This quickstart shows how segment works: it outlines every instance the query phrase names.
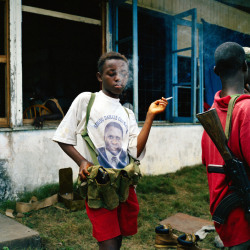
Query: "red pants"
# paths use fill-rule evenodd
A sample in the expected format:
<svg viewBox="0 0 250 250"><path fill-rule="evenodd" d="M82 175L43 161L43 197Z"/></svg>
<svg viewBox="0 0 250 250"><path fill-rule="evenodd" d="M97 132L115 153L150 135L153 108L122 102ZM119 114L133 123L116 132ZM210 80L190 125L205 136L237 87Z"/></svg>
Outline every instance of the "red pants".
<svg viewBox="0 0 250 250"><path fill-rule="evenodd" d="M92 224L93 232L93 237L97 239L98 242L108 240L116 237L120 235L125 236L133 235L137 233L137 219L139 211L139 206L136 194L133 186L131 186L129 190L129 195L127 201L120 204L116 209L110 210L103 208L97 209L93 209L89 207L85 200L87 214Z"/></svg>

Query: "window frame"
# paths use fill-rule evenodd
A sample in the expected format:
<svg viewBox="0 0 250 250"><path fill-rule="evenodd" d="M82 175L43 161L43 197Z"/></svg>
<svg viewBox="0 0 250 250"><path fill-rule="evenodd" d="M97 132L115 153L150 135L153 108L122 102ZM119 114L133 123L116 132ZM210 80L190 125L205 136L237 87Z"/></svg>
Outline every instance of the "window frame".
<svg viewBox="0 0 250 250"><path fill-rule="evenodd" d="M197 22L197 10L194 8L179 14L170 16L166 13L162 14L157 11L153 10L146 11L143 9L144 12L164 17L166 23L171 23L171 27L170 36L172 36L170 48L166 48L167 52L166 55L166 81L167 83L165 89L165 96L173 96L173 100L169 103L169 107L165 113L165 121L161 121L162 125L164 122L181 123L188 123L193 124L197 123L196 112L203 112L204 93L203 64L203 25ZM178 62L177 57L177 53L184 51L188 51L191 51L191 75L190 88L191 92L190 99L191 106L190 111L191 114L187 116L182 116L178 114L178 93L175 89L178 81L177 73L178 73L176 65ZM109 5L108 27L111 34L111 38L109 42L109 50L119 51L119 45L130 40L137 45L137 47L133 48L133 59L136 58L133 62L133 73L138 71L138 45L138 39L135 35L121 39L118 36L119 23L118 22L118 7L128 5L121 0L114 3L110 0ZM186 26L191 28L191 47L177 50L177 25ZM133 87L134 95L133 102L134 108L134 112L138 121L142 121L138 119L139 114L135 107L138 103L138 96L134 94L138 91L138 85L134 83ZM138 9L134 7L137 1L135 0L132 7L133 18L133 32L137 31L137 15L133 15ZM191 16L191 21L184 19L184 18ZM172 65L169 67L169 63Z"/></svg>
<svg viewBox="0 0 250 250"><path fill-rule="evenodd" d="M34 14L39 15L51 16L58 19L62 18L63 19L72 21L85 23L89 24L100 25L101 27L101 39L102 37L101 46L101 51L104 53L106 50L106 37L105 39L106 31L106 13L105 15L106 9L106 4L105 0L101 0L101 6L100 4L101 14L101 19L87 18L89 17L79 16L75 15L57 11L41 8L31 6L23 5L22 6L22 13L25 12ZM56 127L60 124L61 120L45 120L43 124L48 127ZM28 119L23 117L22 122L24 127L25 126L29 126L33 125L35 119L34 118ZM100 84L100 88L101 90L101 86Z"/></svg>
<svg viewBox="0 0 250 250"><path fill-rule="evenodd" d="M204 92L203 69L203 39L202 24L197 23L197 9L195 8L178 14L174 16L173 15L172 24L172 77L171 86L173 99L172 112L172 122L197 123L196 113L203 112ZM191 81L186 83L179 82L178 75L178 52L191 51ZM190 100L191 105L190 116L183 117L178 114L178 88L185 88L190 89L191 93ZM178 49L178 41L179 37L177 32L178 26L189 27L191 28L191 47L181 48L183 49ZM183 19L191 15L191 21ZM199 68L197 69L198 64Z"/></svg>
<svg viewBox="0 0 250 250"><path fill-rule="evenodd" d="M9 0L0 0L5 3L4 20L4 36L5 50L4 55L0 55L0 63L5 65L5 73L6 71L5 80L5 117L0 117L0 127L9 127L10 123L10 68L9 49L10 45L9 44Z"/></svg>

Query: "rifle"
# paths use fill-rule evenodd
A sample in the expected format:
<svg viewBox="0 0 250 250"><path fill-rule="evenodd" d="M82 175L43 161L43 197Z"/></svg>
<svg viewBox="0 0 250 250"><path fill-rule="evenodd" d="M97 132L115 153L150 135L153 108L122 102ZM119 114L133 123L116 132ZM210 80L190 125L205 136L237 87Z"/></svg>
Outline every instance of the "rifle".
<svg viewBox="0 0 250 250"><path fill-rule="evenodd" d="M233 191L233 192L224 197L216 208L212 218L214 221L220 224L224 224L230 212L235 208L240 206L244 207L245 211L245 215L246 219L250 222L250 182L246 173L245 167L242 162L235 157L230 150L227 145L227 140L217 113L216 109L212 109L210 110L196 115L196 116L215 145L222 157L226 164L223 167L227 178L232 181L232 185L228 188Z"/></svg>

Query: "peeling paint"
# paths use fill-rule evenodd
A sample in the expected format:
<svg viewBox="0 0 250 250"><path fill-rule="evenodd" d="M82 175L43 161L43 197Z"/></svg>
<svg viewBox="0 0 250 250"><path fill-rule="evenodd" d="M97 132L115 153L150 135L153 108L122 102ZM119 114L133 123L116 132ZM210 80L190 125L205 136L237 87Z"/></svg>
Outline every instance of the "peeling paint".
<svg viewBox="0 0 250 250"><path fill-rule="evenodd" d="M6 169L7 169L8 162L5 160L1 160L0 158L0 202L4 200L11 199L12 197L12 193L11 182L10 177L9 177Z"/></svg>
<svg viewBox="0 0 250 250"><path fill-rule="evenodd" d="M10 17L9 22L10 23L9 27L10 31L9 33L10 45L10 104L11 107L10 112L10 123L12 127L22 126L22 121L23 117L22 114L23 110L22 99L22 46L21 35L22 29L21 25L22 25L21 19L22 15L22 5L20 0L9 0Z"/></svg>

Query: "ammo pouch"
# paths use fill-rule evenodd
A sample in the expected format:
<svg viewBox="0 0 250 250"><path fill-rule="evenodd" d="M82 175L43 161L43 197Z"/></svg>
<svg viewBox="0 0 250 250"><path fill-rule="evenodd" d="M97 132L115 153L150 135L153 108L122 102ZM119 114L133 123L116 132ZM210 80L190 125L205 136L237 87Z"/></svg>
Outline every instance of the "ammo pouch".
<svg viewBox="0 0 250 250"><path fill-rule="evenodd" d="M127 200L129 193L129 186L137 184L141 175L139 167L139 162L132 159L130 164L128 164L125 168L121 169L104 168L99 165L95 165L88 168L88 172L91 174L87 178L87 182L79 183L79 189L81 196L87 197L88 206L91 208L106 208L110 210L114 209L118 206L120 202L124 202ZM98 174L98 171L100 168L108 174L109 178L106 183L99 183L97 178Z"/></svg>

